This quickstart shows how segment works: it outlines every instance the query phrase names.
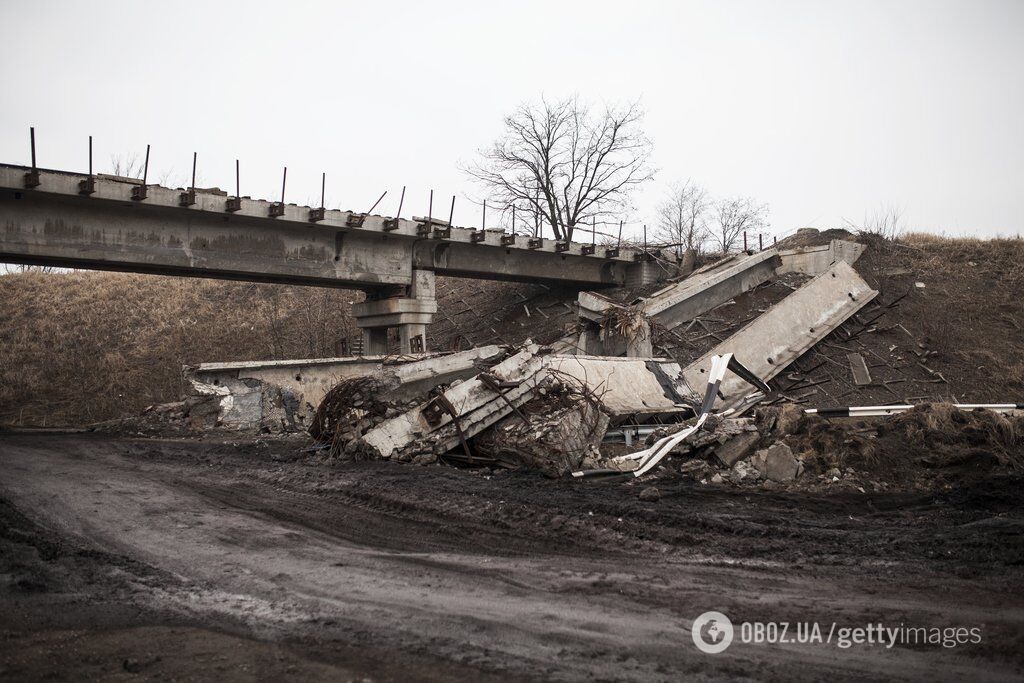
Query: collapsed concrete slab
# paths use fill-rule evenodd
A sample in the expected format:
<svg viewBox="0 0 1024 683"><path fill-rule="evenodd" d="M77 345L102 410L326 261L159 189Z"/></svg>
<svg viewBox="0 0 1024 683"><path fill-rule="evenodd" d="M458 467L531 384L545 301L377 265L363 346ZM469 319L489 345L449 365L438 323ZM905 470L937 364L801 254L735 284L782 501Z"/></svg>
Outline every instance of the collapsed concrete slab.
<svg viewBox="0 0 1024 683"><path fill-rule="evenodd" d="M539 346L529 343L524 349L494 366L486 375L478 375L455 385L415 408L385 421L365 434L361 440L363 446L378 457L406 459L418 453L442 454L504 417L530 398L534 389L547 378L537 376L543 365L543 359L537 356Z"/></svg>
<svg viewBox="0 0 1024 683"><path fill-rule="evenodd" d="M779 255L781 262L777 271L779 274L790 273L800 273L815 276L820 274L838 262L843 261L851 265L858 260L866 248L864 244L838 239L832 239L828 245L812 246L780 251Z"/></svg>
<svg viewBox="0 0 1024 683"><path fill-rule="evenodd" d="M847 262L839 261L808 282L683 370L683 378L694 396L706 383L715 357L731 352L747 368L766 382L819 342L877 295ZM735 375L730 375L723 380L720 389L726 407L737 405L748 391L747 382Z"/></svg>
<svg viewBox="0 0 1024 683"><path fill-rule="evenodd" d="M330 389L344 379L364 376L393 377L395 387L390 398L401 401L421 395L434 386L473 376L483 367L498 361L505 353L501 347L492 345L449 354L427 354L400 356L367 356L315 359L218 363L205 363L184 368L194 396L215 397L220 402L215 421L220 426L235 429L260 429L272 431L301 430L308 426L316 408Z"/></svg>
<svg viewBox="0 0 1024 683"><path fill-rule="evenodd" d="M605 355L632 355L627 348L637 335L623 332L621 319L629 314L653 321L665 329L672 329L772 279L782 262L774 248L757 253L732 255L701 268L682 281L668 286L626 307L596 292L583 292L578 295L579 315L584 324L579 345L586 353ZM642 335L641 325L635 325Z"/></svg>
<svg viewBox="0 0 1024 683"><path fill-rule="evenodd" d="M557 376L568 378L588 388L600 402L614 425L627 418L644 423L654 417L687 412L693 405L687 386L681 381L682 371L679 363L664 359L617 358L604 356L553 355L548 358L546 367Z"/></svg>
<svg viewBox="0 0 1024 683"><path fill-rule="evenodd" d="M425 453L444 454L517 410L520 406L542 394L551 383L565 384L596 401L613 422L625 419L647 419L692 413L693 403L687 401L687 386L681 381L682 371L677 363L664 359L625 359L554 354L531 343L518 353L502 361L487 372L457 384L403 414L390 418L363 435L361 442L376 457L406 459Z"/></svg>

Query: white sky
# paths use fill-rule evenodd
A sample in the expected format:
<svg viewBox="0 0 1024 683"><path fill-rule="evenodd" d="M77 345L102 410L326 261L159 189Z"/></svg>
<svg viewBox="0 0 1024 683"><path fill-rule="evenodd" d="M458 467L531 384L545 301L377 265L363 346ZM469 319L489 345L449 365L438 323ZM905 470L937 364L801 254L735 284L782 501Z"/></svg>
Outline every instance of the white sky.
<svg viewBox="0 0 1024 683"><path fill-rule="evenodd" d="M366 211L384 189L391 190L377 212L394 214L402 184L409 186L403 216L425 213L429 188L445 214L452 194L458 194L455 224L479 225L479 211L462 198L476 190L456 167L501 132L502 117L523 101L574 94L596 102L642 99L659 174L627 221L654 223L654 209L670 181L692 177L717 195L747 194L771 205L772 229L783 233L804 226L830 227L861 219L884 204L900 207L909 228L986 235L1024 233L1024 0L800 2L361 2L71 2L0 0L0 41L6 54L0 73L0 162L29 163L28 126L36 126L39 166L85 171L88 134L94 135L97 171L108 171L112 154L139 153L152 144L150 179L186 183L193 150L199 151L200 184L233 188L234 158L241 158L243 195L277 198L282 165L289 166L288 201L318 203L321 170L328 173L328 206Z"/></svg>

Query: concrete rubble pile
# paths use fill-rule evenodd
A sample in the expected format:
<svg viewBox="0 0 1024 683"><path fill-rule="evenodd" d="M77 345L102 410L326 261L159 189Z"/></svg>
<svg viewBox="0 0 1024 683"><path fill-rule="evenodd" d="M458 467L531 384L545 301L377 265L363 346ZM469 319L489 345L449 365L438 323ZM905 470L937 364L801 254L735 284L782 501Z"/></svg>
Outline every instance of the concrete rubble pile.
<svg viewBox="0 0 1024 683"><path fill-rule="evenodd" d="M621 301L593 292L579 293L574 333L545 346L528 340L522 344L481 346L462 351L261 362L211 363L185 368L192 393L182 402L153 407L149 417L197 429L218 428L267 432L309 432L319 444L313 450L333 460L378 459L407 463L531 469L552 477L635 479L655 472L674 473L700 482L765 487L799 485L874 486L861 472L876 466L885 426L876 431L855 420L868 417L892 419L902 436L889 447L907 450L936 422L974 424L972 433L987 435L985 458L1001 466L1020 467L1024 456L1008 447L1006 434L1024 434L1021 417L973 417L974 405L923 407L898 405L805 409L784 392L811 381L806 370L792 364L813 348L832 345L846 350L856 386L872 382L865 356L825 340L878 295L851 266L865 247L835 238L828 245L730 255L644 296ZM651 334L694 323L744 294L766 286L776 291L743 311L743 318L697 350L667 358L654 355ZM867 321L857 319L856 335L868 329L892 302ZM1016 405L983 406L996 414L1021 409ZM940 466L957 462L957 448L950 448ZM845 427L829 420L837 417L851 418Z"/></svg>
<svg viewBox="0 0 1024 683"><path fill-rule="evenodd" d="M225 427L269 431L309 431L333 458L369 458L424 464L439 462L483 467L527 467L551 476L641 476L675 458L680 473L704 481L743 483L793 481L810 470L823 477L820 452L789 439L795 423L788 409L755 407L775 391L766 384L863 308L877 295L851 266L864 246L836 239L826 246L746 253L721 259L645 297L621 302L590 291L578 295L579 336L544 346L528 341L520 345L480 347L461 352L256 363L205 364L187 369L194 392L187 403L198 417ZM716 346L687 364L652 356L650 330L676 327L784 274L800 274L790 294L766 308ZM808 452L818 453L814 464L807 462Z"/></svg>
<svg viewBox="0 0 1024 683"><path fill-rule="evenodd" d="M706 426L697 438L690 439L674 451L674 472L703 484L725 484L766 489L789 487L817 490L881 491L893 486L929 488L928 480L948 481L947 476L960 480L989 471L1019 471L1024 468L1024 406L1019 404L978 407L943 404L927 404L887 415L878 415L878 421L832 422L795 405L759 407L751 418L723 418ZM661 434L653 434L647 440L654 441Z"/></svg>
<svg viewBox="0 0 1024 683"><path fill-rule="evenodd" d="M362 416L334 435L333 453L430 464L439 460L470 465L527 466L554 476L600 466L602 471L644 474L668 453L681 454L697 452L715 442L729 466L747 459L763 436L739 416L772 391L759 380L771 379L860 309L876 295L849 265L862 249L836 239L828 247L780 252L774 250L729 257L692 273L687 279L655 292L652 296L621 305L589 291L580 294L579 314L586 322L577 348L560 345L545 348L532 343L508 350L505 356L476 375L443 384L403 408L392 404L368 423ZM651 325L678 325L776 277L781 271L814 274L809 281L708 353L684 367L671 360L637 354ZM668 428L687 430L686 439L657 447L657 457L608 459L601 456L601 444L609 425L679 423L697 414L696 426ZM774 452L751 459L754 469L776 479L800 468L782 463ZM710 402L705 395L712 372L718 372ZM710 412L715 403L731 417L723 418ZM743 373L726 372L725 363L745 369ZM760 389L751 392L751 381Z"/></svg>

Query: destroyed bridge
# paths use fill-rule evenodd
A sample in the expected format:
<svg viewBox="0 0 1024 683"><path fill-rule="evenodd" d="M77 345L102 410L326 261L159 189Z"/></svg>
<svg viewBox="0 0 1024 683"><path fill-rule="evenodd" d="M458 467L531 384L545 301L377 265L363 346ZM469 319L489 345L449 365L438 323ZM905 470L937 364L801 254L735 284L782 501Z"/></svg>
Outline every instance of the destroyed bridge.
<svg viewBox="0 0 1024 683"><path fill-rule="evenodd" d="M409 220L229 196L218 190L177 190L126 178L0 164L0 262L360 289L366 292L366 301L353 306L353 314L363 333L363 353L387 352L387 330L398 328L403 353L426 351L426 328L436 311L435 275L561 284L590 288L641 285L655 280L656 267L639 249L612 248L510 234L500 230L468 230L431 217Z"/></svg>

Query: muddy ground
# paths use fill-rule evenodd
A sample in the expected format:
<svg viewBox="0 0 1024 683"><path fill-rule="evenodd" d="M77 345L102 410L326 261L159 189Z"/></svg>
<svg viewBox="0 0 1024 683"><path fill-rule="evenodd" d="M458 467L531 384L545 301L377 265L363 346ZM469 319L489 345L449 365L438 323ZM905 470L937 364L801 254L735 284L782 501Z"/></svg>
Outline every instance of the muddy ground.
<svg viewBox="0 0 1024 683"><path fill-rule="evenodd" d="M81 434L0 434L0 680L153 678L242 680L299 679L448 680L676 680L687 678L1019 679L1024 671L1024 507L1020 477L996 476L940 492L772 492L706 485L678 478L659 481L660 501L639 501L640 485L550 480L528 472L491 472L367 462L328 466L296 454L303 439L195 440L130 439ZM858 627L873 623L927 627L980 626L983 641L958 647L740 643L740 621L810 622ZM697 652L690 635L692 620L707 609L725 612L737 626L737 639L724 654Z"/></svg>

